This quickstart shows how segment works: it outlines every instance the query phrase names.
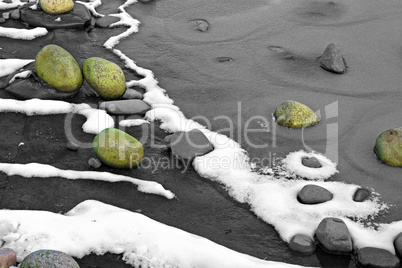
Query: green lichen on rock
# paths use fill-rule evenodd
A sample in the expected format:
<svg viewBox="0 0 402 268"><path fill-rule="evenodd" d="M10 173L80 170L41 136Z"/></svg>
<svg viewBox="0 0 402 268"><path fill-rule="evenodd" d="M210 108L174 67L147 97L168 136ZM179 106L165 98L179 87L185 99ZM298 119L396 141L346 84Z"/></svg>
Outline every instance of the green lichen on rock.
<svg viewBox="0 0 402 268"><path fill-rule="evenodd" d="M83 64L83 72L84 76L87 81L91 86L102 98L107 100L111 100L119 98L125 93L126 83L124 74L120 67L114 63L99 57L94 57L86 60Z"/></svg>
<svg viewBox="0 0 402 268"><path fill-rule="evenodd" d="M59 14L67 12L74 8L74 2L71 0L39 0L39 4L43 11L49 14Z"/></svg>
<svg viewBox="0 0 402 268"><path fill-rule="evenodd" d="M35 70L38 76L48 83L50 85L59 91L64 92L72 92L78 89L82 86L83 82L83 76L80 67L76 61L71 54L59 46L55 45L47 45L39 51L35 59Z"/></svg>
<svg viewBox="0 0 402 268"><path fill-rule="evenodd" d="M295 101L286 101L277 107L275 111L274 115L277 121L277 123L283 126L291 128L299 128L312 126L319 123L321 121L318 117L310 108L303 104Z"/></svg>
<svg viewBox="0 0 402 268"><path fill-rule="evenodd" d="M402 167L402 127L398 128L390 129L380 134L376 141L375 150L380 160L384 163L388 165Z"/></svg>
<svg viewBox="0 0 402 268"><path fill-rule="evenodd" d="M141 161L143 157L144 153L143 147L141 143L133 137L126 133L118 129L112 128L107 128L97 135L94 139L93 144L93 148L96 155L105 165L116 168L131 168L137 166Z"/></svg>
<svg viewBox="0 0 402 268"><path fill-rule="evenodd" d="M59 251L51 250L40 250L32 253L25 257L20 266L20 268L52 268L56 267L63 268L79 268L78 263L70 256L65 253Z"/></svg>

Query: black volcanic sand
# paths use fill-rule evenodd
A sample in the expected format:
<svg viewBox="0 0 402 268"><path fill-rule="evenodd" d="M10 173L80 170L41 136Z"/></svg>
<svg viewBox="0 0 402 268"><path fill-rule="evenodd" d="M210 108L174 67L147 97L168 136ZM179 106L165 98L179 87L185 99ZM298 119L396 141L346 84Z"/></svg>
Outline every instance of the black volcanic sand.
<svg viewBox="0 0 402 268"><path fill-rule="evenodd" d="M160 84L188 117L203 116L211 122L210 129L217 131L230 127L229 122L215 117L228 115L233 121L233 136L252 157L284 157L290 152L304 148L301 130L292 130L274 125L271 116L276 107L285 100L296 100L321 113L321 124L304 130L304 143L316 151L326 153L327 127L332 125L338 127L338 168L340 172L331 179L356 184L373 189L381 195L381 200L392 205L388 214L378 217L380 222L390 222L402 219L401 169L384 165L377 160L373 152L373 146L378 135L387 129L402 126L402 38L400 34L402 4L399 0L379 1L370 0L344 1L310 1L282 0L272 1L211 0L201 1L157 0L149 4L136 3L125 10L141 21L140 32L122 41L117 47L141 66L153 70ZM191 167L187 170L180 166L165 169L149 167L130 170L115 170L103 166L98 170L122 174L145 180L157 181L177 195L178 199L168 200L159 196L139 193L134 185L125 182L115 183L82 180L72 181L59 178L29 178L1 175L1 208L39 210L65 213L84 200L94 199L132 211L138 211L158 221L207 238L234 250L264 259L311 266L334 267L356 267L350 257L329 255L318 249L315 255L303 256L291 252L272 227L260 220L250 212L247 205L234 202L221 186L199 177ZM90 170L87 160L95 155L90 147L76 152L68 151L65 147L67 140L65 129L66 115L32 116L10 113L0 113L0 123L2 138L0 145L0 163L26 163L35 162L53 165L61 169ZM127 80L138 78L111 52L101 46L111 36L124 32L127 28L105 29L96 28L89 32L82 30L55 30L42 37L29 41L0 38L0 58L14 58L33 59L38 51L47 44L60 45L72 54L80 64L89 57L99 56L115 62L123 68ZM315 60L332 41L338 43L349 67L346 74L338 75L327 72L320 68ZM107 254L103 256L90 255L78 261L81 267L129 267L117 255ZM244 129L248 119L254 116L264 116L268 121L267 132L249 133L249 142L239 129ZM76 115L67 127L78 141L90 143L95 135L83 133L81 127L85 120L83 116ZM156 123L151 134L152 125L127 128L128 133L139 138L145 130L160 143L167 134L159 129ZM85 102L95 104L99 101L85 82L80 94L69 101L77 103ZM149 138L144 144L145 156L154 158L169 157L167 149L153 147ZM125 1L105 1L97 11L104 14L116 13L118 6ZM211 25L207 32L196 31L194 20L204 19ZM329 119L331 110L325 109L330 104L338 106L338 113ZM2 26L23 28L19 22L9 20ZM260 120L252 120L249 128L262 129ZM253 147L250 142L257 144L268 144L268 148L258 149ZM0 91L0 98L13 98L4 91ZM220 131L230 136L230 131ZM329 141L336 143L336 138Z"/></svg>

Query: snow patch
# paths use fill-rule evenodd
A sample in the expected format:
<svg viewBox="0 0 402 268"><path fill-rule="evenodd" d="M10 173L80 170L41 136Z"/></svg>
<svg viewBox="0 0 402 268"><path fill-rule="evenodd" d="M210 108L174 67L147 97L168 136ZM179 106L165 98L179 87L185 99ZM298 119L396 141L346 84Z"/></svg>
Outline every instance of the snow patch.
<svg viewBox="0 0 402 268"><path fill-rule="evenodd" d="M46 35L48 32L46 28L41 27L37 27L33 29L23 29L0 27L0 37L5 37L14 39L31 40L35 39L35 38Z"/></svg>

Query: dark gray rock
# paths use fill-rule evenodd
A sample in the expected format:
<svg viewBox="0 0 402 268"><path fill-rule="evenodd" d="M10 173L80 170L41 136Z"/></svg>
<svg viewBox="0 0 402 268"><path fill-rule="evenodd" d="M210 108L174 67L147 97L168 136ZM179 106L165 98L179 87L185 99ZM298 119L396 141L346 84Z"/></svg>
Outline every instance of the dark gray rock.
<svg viewBox="0 0 402 268"><path fill-rule="evenodd" d="M197 30L201 32L205 32L209 30L210 26L208 22L206 20L200 19L196 19L198 20L194 20L190 21L194 24L195 28L195 30Z"/></svg>
<svg viewBox="0 0 402 268"><path fill-rule="evenodd" d="M362 202L366 200L371 194L372 193L368 190L363 188L359 188L361 189L358 189L355 193L353 197L353 200L356 202Z"/></svg>
<svg viewBox="0 0 402 268"><path fill-rule="evenodd" d="M337 218L333 218L329 217L322 220L319 225L316 231L316 238L318 243L322 249L330 253L335 254L350 254L353 249L353 245L351 237L348 229L346 225L343 220Z"/></svg>
<svg viewBox="0 0 402 268"><path fill-rule="evenodd" d="M143 95L139 92L133 89L126 89L126 90L122 96L121 98L124 99L143 99Z"/></svg>
<svg viewBox="0 0 402 268"><path fill-rule="evenodd" d="M197 156L201 156L211 152L214 148L204 134L198 129L195 129L188 132L177 132L170 136L170 147L173 155L180 159L187 160L193 160Z"/></svg>
<svg viewBox="0 0 402 268"><path fill-rule="evenodd" d="M79 268L78 263L70 256L62 252L53 250L40 250L32 253L25 257L20 266L22 268L34 268L38 267L43 268L52 268L56 267L71 268Z"/></svg>
<svg viewBox="0 0 402 268"><path fill-rule="evenodd" d="M118 22L120 19L118 17L110 16L105 16L96 20L95 26L98 27L103 28L107 28L112 24Z"/></svg>
<svg viewBox="0 0 402 268"><path fill-rule="evenodd" d="M100 168L102 166L102 162L97 158L90 158L88 161L88 165L93 168L96 169Z"/></svg>
<svg viewBox="0 0 402 268"><path fill-rule="evenodd" d="M318 58L318 62L319 62L321 67L330 72L336 73L337 74L341 74L345 73L347 68L346 63L346 62L343 57L337 44L333 43L332 43L327 46L327 47L322 55Z"/></svg>
<svg viewBox="0 0 402 268"><path fill-rule="evenodd" d="M359 250L357 256L357 262L359 267L366 268L400 268L400 262L398 258L394 255L388 251L383 249L371 247L367 247Z"/></svg>
<svg viewBox="0 0 402 268"><path fill-rule="evenodd" d="M333 194L326 189L322 187L316 185L308 184L310 185L305 185L300 191L298 194L298 199L301 203L306 204L317 204L326 202L332 199L333 198Z"/></svg>
<svg viewBox="0 0 402 268"><path fill-rule="evenodd" d="M322 166L318 159L314 157L303 157L302 160L302 164L307 167L314 168L321 168Z"/></svg>
<svg viewBox="0 0 402 268"><path fill-rule="evenodd" d="M289 244L289 248L294 251L304 254L309 255L315 252L316 248L316 244L315 244L314 240L307 236L302 234L296 234L291 240Z"/></svg>
<svg viewBox="0 0 402 268"><path fill-rule="evenodd" d="M396 253L401 259L402 257L402 232L395 238L394 243L394 245Z"/></svg>
<svg viewBox="0 0 402 268"><path fill-rule="evenodd" d="M18 9L14 9L16 10L11 11L10 15L12 19L18 20L19 18L20 20L20 10Z"/></svg>
<svg viewBox="0 0 402 268"><path fill-rule="evenodd" d="M87 8L83 5L79 4L75 4L73 9L70 11L62 14L52 15L46 13L39 9L37 10L33 10L28 7L21 8L21 20L31 26L36 27L44 27L48 29L74 28L84 28L85 26L90 24L91 15ZM54 21L60 17L62 21Z"/></svg>
<svg viewBox="0 0 402 268"><path fill-rule="evenodd" d="M127 100L107 101L100 104L100 109L105 109L108 113L116 115L127 114L139 114L143 115L144 114L152 108L148 105L148 104L141 100L135 99L131 99Z"/></svg>

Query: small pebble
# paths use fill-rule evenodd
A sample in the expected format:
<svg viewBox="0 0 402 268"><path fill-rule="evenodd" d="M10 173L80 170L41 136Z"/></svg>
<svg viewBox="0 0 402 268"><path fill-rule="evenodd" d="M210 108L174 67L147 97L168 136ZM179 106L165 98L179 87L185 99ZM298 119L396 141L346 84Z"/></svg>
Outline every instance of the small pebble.
<svg viewBox="0 0 402 268"><path fill-rule="evenodd" d="M75 151L79 150L80 147L76 144L72 142L68 142L66 145L66 148L71 151Z"/></svg>
<svg viewBox="0 0 402 268"><path fill-rule="evenodd" d="M302 234L296 234L291 240L289 244L289 248L294 251L304 254L308 255L314 253L316 249L316 245L314 241L314 240L307 236Z"/></svg>
<svg viewBox="0 0 402 268"><path fill-rule="evenodd" d="M196 20L192 20L192 24L193 22L195 26L195 29L201 32L205 32L208 31L208 30L210 26L209 24L206 20L200 19Z"/></svg>
<svg viewBox="0 0 402 268"><path fill-rule="evenodd" d="M102 165L101 161L97 158L90 158L88 161L89 166L96 169L100 168Z"/></svg>
<svg viewBox="0 0 402 268"><path fill-rule="evenodd" d="M321 168L322 166L318 159L314 157L303 157L302 160L302 164L307 167L314 168Z"/></svg>
<svg viewBox="0 0 402 268"><path fill-rule="evenodd" d="M139 92L133 89L128 88L127 90L126 88L126 90L122 96L122 99L143 99L143 95Z"/></svg>
<svg viewBox="0 0 402 268"><path fill-rule="evenodd" d="M18 20L19 18L20 20L20 10L18 9L14 9L16 10L11 11L10 15L12 19Z"/></svg>
<svg viewBox="0 0 402 268"><path fill-rule="evenodd" d="M361 188L362 189L358 189L355 193L353 199L356 202L362 202L366 200L371 194L371 192L369 190Z"/></svg>

